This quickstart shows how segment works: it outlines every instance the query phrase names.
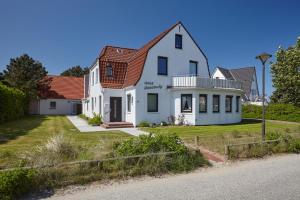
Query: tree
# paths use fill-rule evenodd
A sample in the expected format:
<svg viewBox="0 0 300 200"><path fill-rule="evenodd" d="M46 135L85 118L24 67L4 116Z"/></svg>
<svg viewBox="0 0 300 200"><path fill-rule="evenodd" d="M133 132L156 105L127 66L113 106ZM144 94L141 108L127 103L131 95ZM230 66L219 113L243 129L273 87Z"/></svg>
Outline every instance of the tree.
<svg viewBox="0 0 300 200"><path fill-rule="evenodd" d="M85 67L83 68L78 65L76 66L74 66L68 69L61 73L62 76L68 76L81 77L88 73L89 72L89 68L87 67Z"/></svg>
<svg viewBox="0 0 300 200"><path fill-rule="evenodd" d="M300 107L300 37L299 37L295 46L290 47L286 50L280 47L276 53L276 62L272 64L271 68L271 72L273 77L273 86L275 89L271 97L271 102L278 103L290 103L299 107Z"/></svg>
<svg viewBox="0 0 300 200"><path fill-rule="evenodd" d="M7 83L10 86L18 89L24 92L26 96L27 102L28 104L30 99L37 97L38 93L41 88L48 87L49 80L45 78L48 72L46 70L40 62L35 60L26 54L19 57L10 59L10 63L3 72L3 81Z"/></svg>

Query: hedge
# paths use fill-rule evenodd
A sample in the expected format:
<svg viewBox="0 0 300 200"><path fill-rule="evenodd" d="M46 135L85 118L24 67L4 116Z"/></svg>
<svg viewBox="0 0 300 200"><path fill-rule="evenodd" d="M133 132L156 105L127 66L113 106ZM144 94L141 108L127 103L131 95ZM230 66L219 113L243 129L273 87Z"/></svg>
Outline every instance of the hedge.
<svg viewBox="0 0 300 200"><path fill-rule="evenodd" d="M21 91L17 89L6 86L1 83L0 84L0 124L7 121L17 119L23 116L24 114L24 109L26 104L25 101L25 94Z"/></svg>
<svg viewBox="0 0 300 200"><path fill-rule="evenodd" d="M266 108L266 119L274 120L291 121L296 122L300 122L300 108L292 105L290 104L269 104ZM252 105L243 105L243 109L242 116L244 118L254 118L261 119L262 117L262 106Z"/></svg>

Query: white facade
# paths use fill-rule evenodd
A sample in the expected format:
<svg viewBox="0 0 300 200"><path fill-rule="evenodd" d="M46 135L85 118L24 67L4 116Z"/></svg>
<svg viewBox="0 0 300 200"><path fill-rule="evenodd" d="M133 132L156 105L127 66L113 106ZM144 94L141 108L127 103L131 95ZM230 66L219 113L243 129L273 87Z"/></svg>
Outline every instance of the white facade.
<svg viewBox="0 0 300 200"><path fill-rule="evenodd" d="M82 103L81 102L80 100L60 99L39 99L37 103L38 109L38 113L34 113L32 114L49 115L70 115L77 114L77 109L78 109L77 105Z"/></svg>
<svg viewBox="0 0 300 200"><path fill-rule="evenodd" d="M212 78L217 79L221 79L225 80L226 79L222 72L217 68L216 69L212 75Z"/></svg>
<svg viewBox="0 0 300 200"><path fill-rule="evenodd" d="M99 80L96 84L96 77L95 73L100 64L97 61L90 70L90 75L89 96L83 100L83 113L89 117L93 117L93 113L102 115L104 122L110 122L111 109L110 100L114 97L121 97L121 121L131 122L134 126L138 125L141 121L147 121L153 123L167 122L171 115L177 119L179 115L184 114L184 124L197 125L236 123L241 121L241 109L236 110L236 105L240 105L240 103L236 104L236 97L242 96L242 90L233 88L230 89L209 87L205 88L200 87L198 80L210 79L209 69L206 57L198 47L184 27L179 24L174 28L149 50L146 59L141 77L137 84L123 89L116 89L102 88ZM181 85L184 87L174 87L175 76L180 76L188 78L191 77L190 72L190 61L198 62L197 77L195 85ZM190 113L181 113L181 94L192 94L192 108ZM148 104L147 99L148 93L153 93L158 95L158 108L157 112L148 112ZM158 56L167 57L167 75L158 75ZM207 94L207 112L203 113L199 111L199 94ZM220 111L217 113L212 113L212 95L220 95ZM232 96L232 108L231 112L225 112L225 96ZM175 34L182 34L182 49L175 48ZM131 110L128 109L128 99L131 99ZM176 123L180 122L176 119Z"/></svg>

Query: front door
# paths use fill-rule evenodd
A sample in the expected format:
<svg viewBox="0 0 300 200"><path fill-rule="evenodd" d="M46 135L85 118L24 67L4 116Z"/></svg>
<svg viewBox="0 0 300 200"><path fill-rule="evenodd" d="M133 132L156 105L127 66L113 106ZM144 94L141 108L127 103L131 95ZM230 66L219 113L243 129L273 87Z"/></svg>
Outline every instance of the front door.
<svg viewBox="0 0 300 200"><path fill-rule="evenodd" d="M122 98L120 97L110 97L110 122L118 122L122 121Z"/></svg>

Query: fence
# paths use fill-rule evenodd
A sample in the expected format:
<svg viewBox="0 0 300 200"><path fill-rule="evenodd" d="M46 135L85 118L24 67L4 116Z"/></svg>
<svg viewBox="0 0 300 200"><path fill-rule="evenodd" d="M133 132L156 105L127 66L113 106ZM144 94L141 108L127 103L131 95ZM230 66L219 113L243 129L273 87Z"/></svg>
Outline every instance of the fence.
<svg viewBox="0 0 300 200"><path fill-rule="evenodd" d="M72 165L89 164L100 166L101 163L113 161L118 161L137 158L142 158L154 156L165 156L175 154L178 152L160 152L158 153L152 153L137 155L128 156L112 158L108 158L99 160L83 160L70 162L66 162L57 164L45 165L35 166L31 166L16 168L11 168L1 169L0 171L9 171L19 169L34 169L51 168L68 166Z"/></svg>

